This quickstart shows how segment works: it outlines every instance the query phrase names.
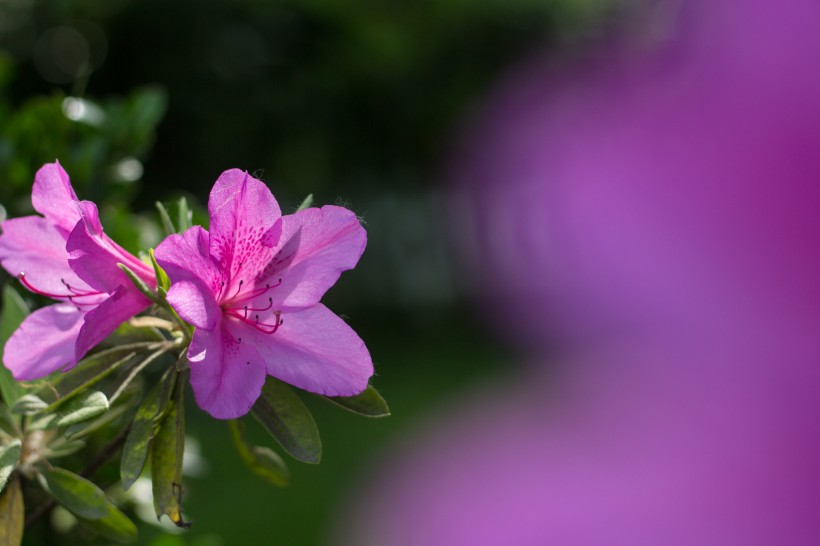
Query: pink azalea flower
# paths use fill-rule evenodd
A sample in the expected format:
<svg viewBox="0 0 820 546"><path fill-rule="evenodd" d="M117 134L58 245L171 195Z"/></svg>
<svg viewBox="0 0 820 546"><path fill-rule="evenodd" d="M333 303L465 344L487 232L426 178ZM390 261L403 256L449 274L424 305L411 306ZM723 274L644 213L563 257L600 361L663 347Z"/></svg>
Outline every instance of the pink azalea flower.
<svg viewBox="0 0 820 546"><path fill-rule="evenodd" d="M172 235L156 248L156 259L173 281L167 299L183 319L196 327L187 355L191 363L191 382L198 405L216 418L229 419L246 414L259 396L267 374L303 389L324 395L351 396L364 390L373 371L372 360L363 342L349 326L318 301L344 271L354 267L364 250L367 235L354 214L345 208L330 206L311 208L283 217L276 201L264 183L235 168L223 173L214 185L209 198L210 233L197 225L180 235Z"/></svg>
<svg viewBox="0 0 820 546"><path fill-rule="evenodd" d="M40 378L57 370L71 368L93 347L115 330L118 325L148 307L150 301L136 289L117 264L125 264L150 286L156 285L152 269L122 248L104 234L95 205L88 201L79 201L63 168L57 162L45 165L37 172L32 192L32 203L35 210L43 215L11 219L3 222L0 238L0 264L10 273L19 277L24 286L33 292L56 299L59 303L42 308L29 315L6 343L2 360L17 380L30 380Z"/></svg>

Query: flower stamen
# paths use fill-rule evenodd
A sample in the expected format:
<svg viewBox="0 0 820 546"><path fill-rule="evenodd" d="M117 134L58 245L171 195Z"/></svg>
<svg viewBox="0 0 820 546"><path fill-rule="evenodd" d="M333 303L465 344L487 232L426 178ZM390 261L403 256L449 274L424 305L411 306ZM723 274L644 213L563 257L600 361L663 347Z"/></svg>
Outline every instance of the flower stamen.
<svg viewBox="0 0 820 546"><path fill-rule="evenodd" d="M78 308L82 306L92 306L97 304L97 301L82 301L82 298L98 296L104 294L103 292L78 289L73 287L63 279L60 279L61 283L65 286L68 293L63 294L47 292L36 287L28 280L24 272L18 273L18 278L23 286L34 293L58 300L66 300L75 304Z"/></svg>

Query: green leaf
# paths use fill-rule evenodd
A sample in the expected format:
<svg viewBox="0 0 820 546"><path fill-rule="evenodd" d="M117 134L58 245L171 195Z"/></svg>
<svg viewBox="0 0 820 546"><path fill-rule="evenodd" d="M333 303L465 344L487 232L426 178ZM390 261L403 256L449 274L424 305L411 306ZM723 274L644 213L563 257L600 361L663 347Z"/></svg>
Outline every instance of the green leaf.
<svg viewBox="0 0 820 546"><path fill-rule="evenodd" d="M80 450L86 446L86 442L78 439L73 439L59 443L55 442L54 444L48 446L46 450L46 458L49 459L59 458L65 456L70 455Z"/></svg>
<svg viewBox="0 0 820 546"><path fill-rule="evenodd" d="M107 411L109 407L109 403L107 397L101 391L87 391L73 397L64 404L61 405L54 413L46 414L31 423L30 428L35 430L53 428L71 425L82 422L97 416Z"/></svg>
<svg viewBox="0 0 820 546"><path fill-rule="evenodd" d="M290 480L290 472L281 457L268 448L250 445L247 441L244 430L243 422L236 420L230 420L229 425L233 441L242 460L252 471L274 485L282 487L288 485Z"/></svg>
<svg viewBox="0 0 820 546"><path fill-rule="evenodd" d="M88 435L96 431L120 418L125 413L133 411L138 398L139 388L128 388L122 398L120 398L109 410L93 421L79 423L69 426L65 432L65 438L80 438ZM128 419L128 421L133 421L133 413Z"/></svg>
<svg viewBox="0 0 820 546"><path fill-rule="evenodd" d="M106 517L95 520L80 519L83 525L89 527L102 536L119 543L124 543L133 542L137 537L138 531L134 523L118 509L114 508Z"/></svg>
<svg viewBox="0 0 820 546"><path fill-rule="evenodd" d="M32 394L27 394L18 398L17 400L11 408L12 413L20 415L30 415L38 413L47 408L48 404L38 397Z"/></svg>
<svg viewBox="0 0 820 546"><path fill-rule="evenodd" d="M363 416L377 418L390 416L390 410L385 400L372 385L368 385L368 387L360 394L350 397L323 397L331 402L349 411Z"/></svg>
<svg viewBox="0 0 820 546"><path fill-rule="evenodd" d="M168 411L160 426L151 445L151 466L154 507L159 520L163 515L167 515L173 523L179 527L185 527L189 526L182 518L180 499L182 494L182 467L185 437L185 425L183 395L188 372L182 372L178 374L177 383Z"/></svg>
<svg viewBox="0 0 820 546"><path fill-rule="evenodd" d="M312 193L308 194L301 204L297 207L296 212L306 209L312 206L314 201L314 197Z"/></svg>
<svg viewBox="0 0 820 546"><path fill-rule="evenodd" d="M164 232L166 237L171 235L178 232L177 231L164 204L159 201L156 201L155 205L158 211L160 217L160 221Z"/></svg>
<svg viewBox="0 0 820 546"><path fill-rule="evenodd" d="M108 514L111 504L101 489L87 479L62 468L45 469L41 474L45 481L48 490L57 501L75 515L88 519L99 519L104 517Z"/></svg>
<svg viewBox="0 0 820 546"><path fill-rule="evenodd" d="M20 325L29 312L27 305L20 295L8 285L3 288L3 306L0 315L0 347L4 346L12 334ZM20 395L21 390L19 384L12 376L10 371L0 363L0 394L8 407L12 406Z"/></svg>
<svg viewBox="0 0 820 546"><path fill-rule="evenodd" d="M12 437L20 436L21 431L20 428L20 417L12 415L8 407L4 404L0 404L0 431L5 433Z"/></svg>
<svg viewBox="0 0 820 546"><path fill-rule="evenodd" d="M155 276L158 282L158 286L162 287L166 292L170 287L170 280L163 268L160 266L156 260L154 250L153 248L149 249L149 254L155 274Z"/></svg>
<svg viewBox="0 0 820 546"><path fill-rule="evenodd" d="M14 478L5 489L0 496L0 546L19 546L22 542L25 517L24 503L21 485L19 479Z"/></svg>
<svg viewBox="0 0 820 546"><path fill-rule="evenodd" d="M177 224L179 228L179 233L185 232L187 230L192 226L192 222L193 214L189 207L187 200L183 195L178 201L178 220Z"/></svg>
<svg viewBox="0 0 820 546"><path fill-rule="evenodd" d="M148 455L150 444L155 435L158 425L167 411L177 376L176 370L169 369L154 388L147 394L137 410L123 450L120 468L120 473L124 489L128 490L140 475Z"/></svg>
<svg viewBox="0 0 820 546"><path fill-rule="evenodd" d="M322 447L318 429L312 415L304 404L290 387L284 383L272 377L268 377L263 387L261 396L251 409L252 413L290 455L299 460L307 463L318 464L321 458Z"/></svg>
<svg viewBox="0 0 820 546"><path fill-rule="evenodd" d="M0 448L0 492L2 492L11 474L19 460L22 449L22 442L18 439Z"/></svg>
<svg viewBox="0 0 820 546"><path fill-rule="evenodd" d="M44 479L47 488L58 502L78 517L83 518L93 528L101 534L114 540L126 541L134 539L137 534L136 526L115 506L110 502L101 489L91 482L73 473L61 468L55 468L50 470L43 471L41 475Z"/></svg>
<svg viewBox="0 0 820 546"><path fill-rule="evenodd" d="M129 278L135 287L152 302L159 303L159 300L156 292L147 285L140 277L124 264L118 263L117 265Z"/></svg>

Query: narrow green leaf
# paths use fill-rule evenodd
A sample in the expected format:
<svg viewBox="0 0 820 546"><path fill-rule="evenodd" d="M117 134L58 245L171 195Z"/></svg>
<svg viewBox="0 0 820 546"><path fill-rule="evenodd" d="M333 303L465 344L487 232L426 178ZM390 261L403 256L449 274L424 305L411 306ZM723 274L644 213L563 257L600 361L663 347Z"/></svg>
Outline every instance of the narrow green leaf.
<svg viewBox="0 0 820 546"><path fill-rule="evenodd" d="M166 236L172 235L177 232L175 226L174 226L166 207L159 200L155 204L159 214L161 224L164 232Z"/></svg>
<svg viewBox="0 0 820 546"><path fill-rule="evenodd" d="M158 282L158 286L162 287L166 292L170 287L170 280L167 274L164 270L158 263L155 257L155 253L153 248L149 249L149 254L155 274L155 276Z"/></svg>
<svg viewBox="0 0 820 546"><path fill-rule="evenodd" d="M136 288L151 301L155 303L160 303L156 292L147 285L140 277L124 264L118 263L118 267L126 274Z"/></svg>
<svg viewBox="0 0 820 546"><path fill-rule="evenodd" d="M290 455L298 460L308 463L316 464L320 461L322 447L318 429L312 415L304 404L290 387L284 383L272 377L268 377L262 390L262 394L252 408L252 413Z"/></svg>
<svg viewBox="0 0 820 546"><path fill-rule="evenodd" d="M331 402L351 412L368 417L377 418L390 416L390 410L385 400L372 385L368 385L368 387L360 394L350 397L323 397Z"/></svg>
<svg viewBox="0 0 820 546"><path fill-rule="evenodd" d="M144 399L137 410L123 450L120 468L120 473L124 489L128 490L140 475L148 455L150 443L154 437L159 423L167 410L177 377L176 370L169 369Z"/></svg>
<svg viewBox="0 0 820 546"><path fill-rule="evenodd" d="M110 502L101 489L91 482L62 468L55 468L41 473L47 488L58 502L101 534L114 540L123 541L129 541L136 537L137 531L135 526L114 504Z"/></svg>
<svg viewBox="0 0 820 546"><path fill-rule="evenodd" d="M12 413L20 415L30 415L38 413L48 407L48 404L38 397L32 394L27 394L18 398L17 400L11 408Z"/></svg>
<svg viewBox="0 0 820 546"><path fill-rule="evenodd" d="M188 372L180 372L177 380L177 384L168 411L157 432L151 445L151 466L154 507L159 520L163 515L167 515L173 523L179 527L186 527L190 525L182 520L181 506L182 486L182 467L185 437L185 425L183 395Z"/></svg>
<svg viewBox="0 0 820 546"><path fill-rule="evenodd" d="M274 485L282 487L288 485L290 480L290 472L281 457L268 448L255 446L248 443L245 435L243 422L236 420L230 420L229 424L231 435L241 459L252 471Z"/></svg>
<svg viewBox="0 0 820 546"><path fill-rule="evenodd" d="M110 502L101 489L87 479L62 468L54 468L41 472L48 490L58 502L74 514L87 519L99 519L105 517L109 512Z"/></svg>
<svg viewBox="0 0 820 546"><path fill-rule="evenodd" d="M4 346L12 334L20 325L29 312L27 305L20 295L8 285L3 288L3 306L0 315L0 347ZM20 395L21 391L19 383L12 377L11 373L4 365L0 364L0 394L8 407L12 406Z"/></svg>
<svg viewBox="0 0 820 546"><path fill-rule="evenodd" d="M18 439L4 446L0 446L0 492L2 492L11 474L19 460L22 449L22 442Z"/></svg>
<svg viewBox="0 0 820 546"><path fill-rule="evenodd" d="M12 437L16 437L20 435L20 426L21 418L12 414L9 408L4 404L0 404L0 431L5 433Z"/></svg>
<svg viewBox="0 0 820 546"><path fill-rule="evenodd" d="M101 391L87 391L73 397L60 407L53 413L46 414L31 423L30 428L34 430L53 428L71 425L85 421L97 416L107 411L109 407L108 398Z"/></svg>
<svg viewBox="0 0 820 546"><path fill-rule="evenodd" d="M177 224L179 229L179 233L181 233L192 227L192 213L187 202L187 200L184 196L179 198L178 203L178 220Z"/></svg>
<svg viewBox="0 0 820 546"><path fill-rule="evenodd" d="M51 459L58 458L72 454L80 450L86 446L86 442L78 439L74 439L60 443L54 443L53 445L49 445L46 451L46 458L50 460Z"/></svg>
<svg viewBox="0 0 820 546"><path fill-rule="evenodd" d="M307 195L307 196L299 206L297 207L296 212L309 208L313 205L314 199L314 197L312 193L311 193Z"/></svg>
<svg viewBox="0 0 820 546"><path fill-rule="evenodd" d="M126 420L130 421L133 420L133 416L140 389L138 387L127 389L122 397L106 412L92 421L79 423L69 426L65 432L65 437L73 439L84 437L112 423L127 413L131 413Z"/></svg>
<svg viewBox="0 0 820 546"><path fill-rule="evenodd" d="M0 546L19 546L22 542L25 517L24 503L21 485L19 479L14 478L0 496Z"/></svg>
<svg viewBox="0 0 820 546"><path fill-rule="evenodd" d="M138 533L137 528L134 523L117 508L113 508L106 517L96 520L80 519L83 525L89 527L102 536L116 542L123 543L133 542L137 537Z"/></svg>

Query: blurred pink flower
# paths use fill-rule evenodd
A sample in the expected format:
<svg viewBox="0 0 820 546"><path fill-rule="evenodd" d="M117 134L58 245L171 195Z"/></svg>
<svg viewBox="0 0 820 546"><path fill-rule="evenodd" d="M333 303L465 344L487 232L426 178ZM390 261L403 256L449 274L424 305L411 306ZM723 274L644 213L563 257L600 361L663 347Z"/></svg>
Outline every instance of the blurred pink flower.
<svg viewBox="0 0 820 546"><path fill-rule="evenodd" d="M282 217L277 202L264 183L235 168L223 173L214 185L209 199L210 233L197 225L181 235L172 235L156 248L156 259L173 281L167 299L183 319L196 327L188 353L191 364L191 382L198 405L216 418L229 419L246 414L259 396L267 374L306 390L332 396L351 396L364 390L373 371L371 358L363 342L347 324L318 301L337 280L343 271L354 268L365 248L366 233L354 213L341 207L310 208Z"/></svg>
<svg viewBox="0 0 820 546"><path fill-rule="evenodd" d="M71 368L93 347L114 331L120 324L150 306L150 301L138 291L117 264L125 264L150 286L156 286L153 270L118 245L103 233L95 204L89 201L79 201L64 169L57 162L45 165L37 172L32 192L32 202L35 210L44 215L11 219L3 222L0 238L0 263L11 274L19 277L24 286L34 292L62 302L33 311L5 344L2 361L18 381L36 379L58 370Z"/></svg>
<svg viewBox="0 0 820 546"><path fill-rule="evenodd" d="M672 32L653 51L620 43L583 62L532 60L516 70L493 95L483 116L471 125L454 169L459 197L455 228L481 304L495 306L493 330L503 326L522 342L560 357L534 357L553 371L530 369L506 388L460 403L457 413L400 447L398 457L378 474L357 513L342 516L351 544L403 546L698 545L816 544L820 524L820 240L820 3L804 0L782 2L705 0L685 2Z"/></svg>
<svg viewBox="0 0 820 546"><path fill-rule="evenodd" d="M551 344L604 335L656 332L745 337L758 330L789 335L820 331L820 283L813 281L820 266L818 244L820 77L815 52L820 50L820 6L808 0L739 2L685 2L683 13L661 50L614 45L585 62L531 60L498 88L484 116L471 125L454 172L463 197L455 228L463 239L459 249L474 249L467 259L471 274L482 278L478 289L484 302L493 298L513 332L529 332L530 340Z"/></svg>

